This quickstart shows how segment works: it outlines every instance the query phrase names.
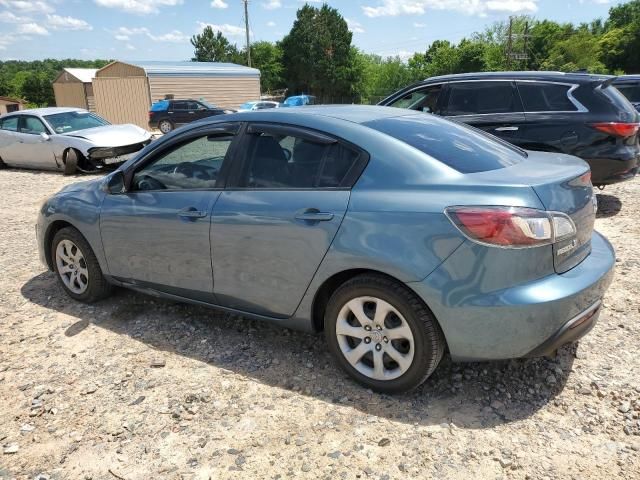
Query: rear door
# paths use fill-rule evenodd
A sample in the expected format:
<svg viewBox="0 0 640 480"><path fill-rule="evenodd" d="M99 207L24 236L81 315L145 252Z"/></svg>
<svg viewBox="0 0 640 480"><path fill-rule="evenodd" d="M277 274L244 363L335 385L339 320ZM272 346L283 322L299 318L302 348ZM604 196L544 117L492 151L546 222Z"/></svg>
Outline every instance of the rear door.
<svg viewBox="0 0 640 480"><path fill-rule="evenodd" d="M518 91L523 103L525 114L525 121L520 129L518 143L522 147L528 149L573 153L580 139L580 132L584 124L584 118L579 114L587 111L584 107L572 97L571 93L578 85L559 83L535 81L516 81Z"/></svg>
<svg viewBox="0 0 640 480"><path fill-rule="evenodd" d="M20 146L21 148L20 137L18 132L19 124L19 116L12 116L8 117L0 118L0 159L6 164L12 166L21 166L20 153Z"/></svg>
<svg viewBox="0 0 640 480"><path fill-rule="evenodd" d="M523 124L525 119L521 102L513 82L509 80L493 80L491 81L460 81L450 82L448 86L446 106L443 113L451 119L468 124L492 134L512 143L518 143L519 131Z"/></svg>
<svg viewBox="0 0 640 480"><path fill-rule="evenodd" d="M243 161L234 167L227 189L223 192L214 208L211 233L216 297L221 304L236 309L276 317L287 317L293 314L333 239L344 217L350 197L350 190L362 161L366 161L365 154L330 137L295 127L261 123L249 125L242 140L243 150L239 154Z"/></svg>
<svg viewBox="0 0 640 480"><path fill-rule="evenodd" d="M187 101L172 101L171 108L168 113L169 114L169 118L174 125L183 125L193 120L189 118L189 105Z"/></svg>

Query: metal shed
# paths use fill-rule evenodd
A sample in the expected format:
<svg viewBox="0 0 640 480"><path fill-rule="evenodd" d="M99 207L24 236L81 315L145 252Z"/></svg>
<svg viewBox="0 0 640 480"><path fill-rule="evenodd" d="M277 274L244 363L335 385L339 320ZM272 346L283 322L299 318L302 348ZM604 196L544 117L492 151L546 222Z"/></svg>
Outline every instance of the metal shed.
<svg viewBox="0 0 640 480"><path fill-rule="evenodd" d="M133 123L147 129L148 113L151 103L163 99L168 95L178 98L202 99L224 108L236 108L246 101L260 99L260 70L234 64L209 62L127 62L115 61L97 71L93 83L96 100L96 112L113 123Z"/></svg>
<svg viewBox="0 0 640 480"><path fill-rule="evenodd" d="M98 69L78 68L64 68L63 70L53 82L53 87L57 107L72 107L83 108L91 111L95 111L95 105L92 81Z"/></svg>

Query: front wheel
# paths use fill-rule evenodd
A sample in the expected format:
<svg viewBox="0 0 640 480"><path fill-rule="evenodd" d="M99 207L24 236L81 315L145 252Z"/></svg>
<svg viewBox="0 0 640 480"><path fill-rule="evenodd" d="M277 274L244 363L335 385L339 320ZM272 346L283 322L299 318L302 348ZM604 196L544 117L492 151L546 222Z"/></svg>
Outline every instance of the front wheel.
<svg viewBox="0 0 640 480"><path fill-rule="evenodd" d="M373 390L386 393L400 393L416 388L434 371L442 358L445 346L444 336L433 315L420 299L404 286L386 277L375 275L361 275L346 282L332 295L327 307L325 317L325 335L331 352L339 365L355 380Z"/></svg>
<svg viewBox="0 0 640 480"><path fill-rule="evenodd" d="M90 303L106 297L111 291L111 286L104 277L96 257L89 244L79 231L71 227L60 229L54 236L51 247L51 253L55 271L62 286L70 297L81 302Z"/></svg>

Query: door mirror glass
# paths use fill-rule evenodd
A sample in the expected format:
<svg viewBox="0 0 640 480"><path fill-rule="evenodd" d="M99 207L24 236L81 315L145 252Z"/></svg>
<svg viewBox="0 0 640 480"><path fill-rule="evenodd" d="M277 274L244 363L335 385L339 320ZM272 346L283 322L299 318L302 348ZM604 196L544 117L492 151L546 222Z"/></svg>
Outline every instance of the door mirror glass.
<svg viewBox="0 0 640 480"><path fill-rule="evenodd" d="M40 134L41 138L45 141L49 141L50 140L50 136L45 132L41 132Z"/></svg>
<svg viewBox="0 0 640 480"><path fill-rule="evenodd" d="M108 180L106 184L106 189L108 193L113 194L121 194L126 192L125 184L125 180L124 173L119 170L114 172Z"/></svg>

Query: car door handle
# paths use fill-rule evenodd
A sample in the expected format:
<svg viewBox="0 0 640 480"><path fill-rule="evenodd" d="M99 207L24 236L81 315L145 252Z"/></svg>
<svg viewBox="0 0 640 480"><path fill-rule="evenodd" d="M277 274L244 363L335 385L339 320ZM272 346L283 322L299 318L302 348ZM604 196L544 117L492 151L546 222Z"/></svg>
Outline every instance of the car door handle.
<svg viewBox="0 0 640 480"><path fill-rule="evenodd" d="M322 212L317 209L306 209L300 211L296 213L295 218L298 220L314 222L326 221L330 221L334 218L334 214L329 212Z"/></svg>
<svg viewBox="0 0 640 480"><path fill-rule="evenodd" d="M495 131L501 132L510 131L518 131L519 129L519 127L515 126L504 126L506 127L501 127L495 128Z"/></svg>
<svg viewBox="0 0 640 480"><path fill-rule="evenodd" d="M178 216L182 218L191 219L203 218L207 216L207 212L200 211L193 207L187 207L178 211Z"/></svg>

